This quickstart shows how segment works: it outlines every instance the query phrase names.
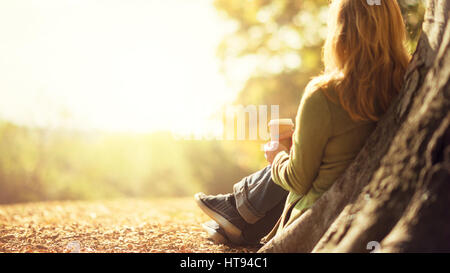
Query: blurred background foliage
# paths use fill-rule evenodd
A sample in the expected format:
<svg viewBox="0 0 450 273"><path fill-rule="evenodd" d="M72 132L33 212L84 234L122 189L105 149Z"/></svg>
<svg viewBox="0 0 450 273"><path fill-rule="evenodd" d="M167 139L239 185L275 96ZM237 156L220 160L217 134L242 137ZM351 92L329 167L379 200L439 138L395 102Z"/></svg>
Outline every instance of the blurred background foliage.
<svg viewBox="0 0 450 273"><path fill-rule="evenodd" d="M54 200L99 199L126 197L153 197L186 196L201 190L212 193L227 192L232 184L240 179L250 171L258 169L263 159L261 152L249 143L213 140L178 140L170 132L160 132L148 134L89 132L71 131L59 129L41 129L18 126L8 122L0 122L0 203Z"/></svg>
<svg viewBox="0 0 450 273"><path fill-rule="evenodd" d="M41 129L19 126L3 121L0 126L0 203L7 203L49 200L98 199L128 197L186 196L201 191L212 194L231 191L231 186L240 179L266 164L258 141L178 140L169 132L160 132L149 134L128 134L72 131L60 129ZM303 89L311 77L321 72L321 49L326 31L327 0L215 0L214 5L219 13L236 23L236 31L224 38L217 51L225 76L234 71L236 62L245 61L257 63L256 68L237 97L236 104L250 105L280 105L280 116L294 118ZM412 53L419 37L424 11L424 2L419 0L399 0L408 30L408 45Z"/></svg>

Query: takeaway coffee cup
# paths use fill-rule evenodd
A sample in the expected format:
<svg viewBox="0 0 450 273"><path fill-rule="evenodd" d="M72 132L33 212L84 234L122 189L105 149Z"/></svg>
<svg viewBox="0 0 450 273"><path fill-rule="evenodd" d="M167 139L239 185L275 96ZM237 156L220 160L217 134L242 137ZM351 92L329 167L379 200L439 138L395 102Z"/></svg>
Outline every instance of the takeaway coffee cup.
<svg viewBox="0 0 450 273"><path fill-rule="evenodd" d="M272 142L278 142L283 145L287 148L290 148L292 143L291 133L292 133L294 126L292 119L275 119L270 121L268 125L271 139Z"/></svg>

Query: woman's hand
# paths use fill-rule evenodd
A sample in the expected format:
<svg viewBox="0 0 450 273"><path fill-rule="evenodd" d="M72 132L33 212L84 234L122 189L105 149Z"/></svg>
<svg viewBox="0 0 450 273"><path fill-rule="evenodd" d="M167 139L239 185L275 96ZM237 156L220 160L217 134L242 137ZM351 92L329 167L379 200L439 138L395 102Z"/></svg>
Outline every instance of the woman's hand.
<svg viewBox="0 0 450 273"><path fill-rule="evenodd" d="M271 141L264 145L265 155L265 157L270 164L272 164L275 157L279 152L284 151L288 151L288 150L285 146L281 144L277 141Z"/></svg>

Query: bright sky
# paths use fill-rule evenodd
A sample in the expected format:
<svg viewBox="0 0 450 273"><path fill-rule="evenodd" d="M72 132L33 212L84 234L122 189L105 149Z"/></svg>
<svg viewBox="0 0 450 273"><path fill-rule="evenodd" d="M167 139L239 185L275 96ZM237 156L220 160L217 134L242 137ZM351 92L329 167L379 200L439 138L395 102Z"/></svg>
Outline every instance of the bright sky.
<svg viewBox="0 0 450 273"><path fill-rule="evenodd" d="M237 85L227 83L223 75L219 71L219 63L215 56L216 49L224 34L233 30L233 25L218 15L210 0L16 0L0 2L0 119L36 126L51 126L62 125L70 127L141 132L160 130L171 130L178 133L185 132L192 128L198 132L208 131L213 126L207 122L208 118L226 102L233 100L238 90Z"/></svg>

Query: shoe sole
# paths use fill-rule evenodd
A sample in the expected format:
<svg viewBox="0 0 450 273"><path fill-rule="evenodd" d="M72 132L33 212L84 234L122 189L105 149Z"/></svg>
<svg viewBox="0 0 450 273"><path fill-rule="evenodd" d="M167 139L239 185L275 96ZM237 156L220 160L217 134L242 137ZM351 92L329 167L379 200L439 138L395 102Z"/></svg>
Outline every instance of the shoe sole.
<svg viewBox="0 0 450 273"><path fill-rule="evenodd" d="M208 238L218 244L224 244L228 242L228 239L220 233L215 230L215 229L210 227L205 223L203 224L202 225L203 229L208 233Z"/></svg>
<svg viewBox="0 0 450 273"><path fill-rule="evenodd" d="M242 240L242 231L222 216L218 213L208 207L200 198L199 194L195 194L194 198L197 204L202 211L215 221L222 227L226 234L229 239L234 243L240 243Z"/></svg>

